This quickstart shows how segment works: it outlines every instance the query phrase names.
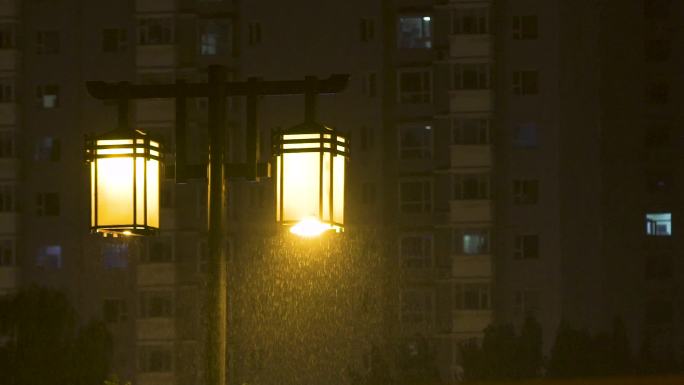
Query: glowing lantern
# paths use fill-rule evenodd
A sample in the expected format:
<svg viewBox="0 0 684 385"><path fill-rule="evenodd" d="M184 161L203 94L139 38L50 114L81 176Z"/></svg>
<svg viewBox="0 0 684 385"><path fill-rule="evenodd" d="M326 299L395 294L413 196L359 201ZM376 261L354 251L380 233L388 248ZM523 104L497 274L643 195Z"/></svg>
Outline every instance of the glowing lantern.
<svg viewBox="0 0 684 385"><path fill-rule="evenodd" d="M280 225L291 226L290 231L301 236L316 236L328 230L343 231L344 223L344 214L345 168L349 153L349 144L347 139L328 127L315 123L305 123L289 129L276 131L273 142L276 165L275 181L276 187L276 220Z"/></svg>
<svg viewBox="0 0 684 385"><path fill-rule="evenodd" d="M91 231L96 232L129 235L139 235L151 233L159 228L159 195L161 147L159 143L150 139L148 135L140 131L124 131L118 130L87 140L86 147L87 160L90 165L91 209Z"/></svg>

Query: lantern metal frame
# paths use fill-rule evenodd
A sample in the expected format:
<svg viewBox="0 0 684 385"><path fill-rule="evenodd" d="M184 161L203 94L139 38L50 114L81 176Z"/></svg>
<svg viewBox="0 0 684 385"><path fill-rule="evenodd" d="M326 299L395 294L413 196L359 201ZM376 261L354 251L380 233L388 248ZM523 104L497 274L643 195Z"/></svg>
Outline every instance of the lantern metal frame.
<svg viewBox="0 0 684 385"><path fill-rule="evenodd" d="M90 230L92 234L100 233L105 235L110 234L115 235L153 235L157 233L158 227L151 226L148 222L148 179L147 168L149 160L157 160L159 164L159 176L158 186L161 186L161 171L163 167L163 147L160 141L139 130L127 130L117 129L101 135L86 136L86 163L91 164L92 170L89 174L91 190L90 214ZM99 225L98 219L98 169L97 160L108 158L129 158L133 160L132 174L133 210L133 220L131 224L111 225ZM143 188L143 222L138 224L138 188ZM136 160L143 158L143 186L138 186L137 169ZM115 152L123 149L130 149L130 152ZM100 144L109 141L116 142L110 144ZM130 143L116 143L128 140Z"/></svg>
<svg viewBox="0 0 684 385"><path fill-rule="evenodd" d="M318 195L319 199L318 206L319 211L317 220L329 226L338 233L344 231L344 223L335 222L335 190L334 185L335 181L334 174L335 164L334 160L336 156L343 156L345 164L344 183L346 185L347 174L346 170L349 159L350 142L348 136L322 124L313 122L306 122L287 129L278 129L273 132L272 147L272 154L276 169L276 176L274 182L276 217L276 223L285 227L289 227L294 225L304 218L300 218L296 220L284 220L285 171L285 154L292 153L319 153L318 163L319 177ZM329 197L324 196L324 154L330 154L329 171ZM324 212L324 199L328 199L328 213ZM298 136L294 138L286 139L286 136ZM342 216L344 216L344 203L342 209ZM346 195L343 190L343 200Z"/></svg>

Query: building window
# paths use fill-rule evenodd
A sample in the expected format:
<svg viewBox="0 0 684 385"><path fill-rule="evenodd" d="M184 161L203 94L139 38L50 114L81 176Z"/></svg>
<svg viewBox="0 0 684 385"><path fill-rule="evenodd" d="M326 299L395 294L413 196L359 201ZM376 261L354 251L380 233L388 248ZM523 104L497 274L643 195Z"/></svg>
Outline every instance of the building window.
<svg viewBox="0 0 684 385"><path fill-rule="evenodd" d="M668 82L663 81L659 81L647 85L646 90L646 97L648 102L652 104L656 104L660 105L665 104L669 102L670 90L670 86Z"/></svg>
<svg viewBox="0 0 684 385"><path fill-rule="evenodd" d="M646 40L644 50L645 56L645 60L649 62L663 62L669 60L671 55L671 40L661 39L657 39L655 40Z"/></svg>
<svg viewBox="0 0 684 385"><path fill-rule="evenodd" d="M373 40L375 36L374 20L370 19L362 18L360 21L360 40L363 42L367 42Z"/></svg>
<svg viewBox="0 0 684 385"><path fill-rule="evenodd" d="M124 299L118 298L103 299L103 320L107 323L118 323L126 321L128 317L126 302Z"/></svg>
<svg viewBox="0 0 684 385"><path fill-rule="evenodd" d="M528 235L516 235L514 242L515 242L513 255L514 259L535 259L539 258L539 240L537 235L526 234Z"/></svg>
<svg viewBox="0 0 684 385"><path fill-rule="evenodd" d="M0 49L4 50L7 49L12 49L16 48L16 23L0 23Z"/></svg>
<svg viewBox="0 0 684 385"><path fill-rule="evenodd" d="M430 212L432 209L432 193L431 182L428 180L417 180L413 181L405 181L400 183L400 208L403 213L413 213Z"/></svg>
<svg viewBox="0 0 684 385"><path fill-rule="evenodd" d="M15 131L0 131L0 158L4 159L16 157L15 135Z"/></svg>
<svg viewBox="0 0 684 385"><path fill-rule="evenodd" d="M535 204L538 202L539 188L539 184L538 180L513 180L513 203L519 205L526 205Z"/></svg>
<svg viewBox="0 0 684 385"><path fill-rule="evenodd" d="M457 34L471 35L478 34L485 34L489 33L489 8L470 8L453 10L451 14L451 34Z"/></svg>
<svg viewBox="0 0 684 385"><path fill-rule="evenodd" d="M454 118L451 122L451 143L454 145L488 145L490 142L490 119L484 119Z"/></svg>
<svg viewBox="0 0 684 385"><path fill-rule="evenodd" d="M432 295L429 290L413 289L407 289L401 291L401 322L407 324L427 323L431 322L432 317L431 316L433 307Z"/></svg>
<svg viewBox="0 0 684 385"><path fill-rule="evenodd" d="M160 237L153 239L149 239L147 245L147 252L143 254L142 262L147 263L168 263L173 261L173 256L172 239L167 237Z"/></svg>
<svg viewBox="0 0 684 385"><path fill-rule="evenodd" d="M227 19L206 19L199 22L200 54L206 56L231 54L232 48L232 44L231 22Z"/></svg>
<svg viewBox="0 0 684 385"><path fill-rule="evenodd" d="M490 228L459 228L453 230L453 240L452 249L455 254L460 255L485 255L490 253Z"/></svg>
<svg viewBox="0 0 684 385"><path fill-rule="evenodd" d="M672 236L672 214L668 212L664 213L646 213L646 234L650 236Z"/></svg>
<svg viewBox="0 0 684 385"><path fill-rule="evenodd" d="M172 317L174 313L174 303L173 292L170 290L147 290L145 291L141 291L139 295L140 303L140 318L165 318Z"/></svg>
<svg viewBox="0 0 684 385"><path fill-rule="evenodd" d="M13 103L15 100L15 94L14 90L15 80L14 78L0 78L0 103Z"/></svg>
<svg viewBox="0 0 684 385"><path fill-rule="evenodd" d="M60 216L60 202L58 193L38 193L36 196L36 216Z"/></svg>
<svg viewBox="0 0 684 385"><path fill-rule="evenodd" d="M538 94L538 71L513 71L513 93L516 95L534 95Z"/></svg>
<svg viewBox="0 0 684 385"><path fill-rule="evenodd" d="M41 31L37 32L36 37L36 52L39 54L55 54L59 53L60 49L60 36L59 31L50 30L52 31Z"/></svg>
<svg viewBox="0 0 684 385"><path fill-rule="evenodd" d="M513 146L520 148L530 148L537 147L538 143L538 129L536 123L526 123L514 127L513 136Z"/></svg>
<svg viewBox="0 0 684 385"><path fill-rule="evenodd" d="M60 87L57 85L43 85L37 87L37 91L36 93L38 106L44 109L51 109L56 108L60 106Z"/></svg>
<svg viewBox="0 0 684 385"><path fill-rule="evenodd" d="M453 65L452 70L452 89L457 90L469 90L490 89L490 65L487 63L458 63Z"/></svg>
<svg viewBox="0 0 684 385"><path fill-rule="evenodd" d="M16 262L15 253L15 240L12 238L2 238L0 241L0 267L9 267L14 266Z"/></svg>
<svg viewBox="0 0 684 385"><path fill-rule="evenodd" d="M364 75L362 86L363 88L362 90L363 94L369 97L377 97L377 76L375 72L371 72Z"/></svg>
<svg viewBox="0 0 684 385"><path fill-rule="evenodd" d="M399 147L400 159L405 160L409 160L430 159L432 156L432 125L412 125L412 126L399 127Z"/></svg>
<svg viewBox="0 0 684 385"><path fill-rule="evenodd" d="M140 45L159 45L174 44L174 20L171 18L144 18L138 20L138 41Z"/></svg>
<svg viewBox="0 0 684 385"><path fill-rule="evenodd" d="M374 134L372 129L366 126L362 126L360 130L360 139L359 141L360 145L360 150L365 151L372 149L374 146Z"/></svg>
<svg viewBox="0 0 684 385"><path fill-rule="evenodd" d="M40 268L47 269L60 269L62 266L62 250L61 246L57 245L51 245L47 246L41 247L38 251L36 258L36 266Z"/></svg>
<svg viewBox="0 0 684 385"><path fill-rule="evenodd" d="M432 99L432 75L430 69L401 69L398 74L399 80L399 102L402 103L409 104L430 103Z"/></svg>
<svg viewBox="0 0 684 385"><path fill-rule="evenodd" d="M433 245L432 236L429 234L412 234L402 236L400 240L400 253L402 265L407 268L428 268L432 266L432 261L433 257L432 253Z"/></svg>
<svg viewBox="0 0 684 385"><path fill-rule="evenodd" d="M514 40L532 40L538 38L538 19L536 15L528 15L524 16L513 16L512 27Z"/></svg>
<svg viewBox="0 0 684 385"><path fill-rule="evenodd" d="M514 315L525 317L531 316L536 317L539 311L540 305L540 294L539 290L529 289L524 290L518 290L514 291L513 311Z"/></svg>
<svg viewBox="0 0 684 385"><path fill-rule="evenodd" d="M452 184L453 200L478 200L489 199L490 195L490 173L470 173L468 174L454 174L452 177Z"/></svg>
<svg viewBox="0 0 684 385"><path fill-rule="evenodd" d="M399 18L399 40L398 42L399 48L432 48L432 41L431 37L432 33L431 28L432 21L430 16L403 16Z"/></svg>
<svg viewBox="0 0 684 385"><path fill-rule="evenodd" d="M262 39L262 30L260 22L248 22L248 41L249 45L255 45L261 43Z"/></svg>
<svg viewBox="0 0 684 385"><path fill-rule="evenodd" d="M153 373L172 372L172 350L171 346L157 345L151 345L147 346L138 346L138 368L141 373Z"/></svg>
<svg viewBox="0 0 684 385"><path fill-rule="evenodd" d="M59 161L60 157L60 140L56 138L50 137L44 137L40 138L36 146L35 160L42 161Z"/></svg>
<svg viewBox="0 0 684 385"><path fill-rule="evenodd" d="M15 200L15 187L13 184L3 183L0 186L0 212L14 212L16 207Z"/></svg>
<svg viewBox="0 0 684 385"><path fill-rule="evenodd" d="M102 251L103 265L105 269L123 269L127 268L128 264L128 255L129 251L128 244L124 243L115 243L104 243L102 246Z"/></svg>
<svg viewBox="0 0 684 385"><path fill-rule="evenodd" d="M376 187L375 183L371 182L363 182L361 185L362 194L361 199L361 203L364 205L374 205L376 200Z"/></svg>
<svg viewBox="0 0 684 385"><path fill-rule="evenodd" d="M645 18L650 19L667 19L670 11L670 6L671 0L644 0L644 14Z"/></svg>
<svg viewBox="0 0 684 385"><path fill-rule="evenodd" d="M464 284L458 283L454 285L454 308L457 310L487 310L491 308L490 297L490 285L487 283L466 283Z"/></svg>
<svg viewBox="0 0 684 385"><path fill-rule="evenodd" d="M128 40L127 35L127 31L124 29L103 29L102 32L102 43L101 41L102 52L109 53L125 52L127 48Z"/></svg>

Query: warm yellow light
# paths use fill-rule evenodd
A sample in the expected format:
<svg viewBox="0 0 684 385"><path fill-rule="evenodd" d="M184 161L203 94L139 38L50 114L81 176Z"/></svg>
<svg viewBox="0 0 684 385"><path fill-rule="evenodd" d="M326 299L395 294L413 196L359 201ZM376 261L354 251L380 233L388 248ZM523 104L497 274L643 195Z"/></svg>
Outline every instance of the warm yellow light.
<svg viewBox="0 0 684 385"><path fill-rule="evenodd" d="M132 235L132 232L127 230L123 232L123 235L129 236Z"/></svg>
<svg viewBox="0 0 684 385"><path fill-rule="evenodd" d="M296 235L303 237L314 237L319 236L325 232L329 230L335 229L333 226L323 223L314 218L305 218L290 228L290 232Z"/></svg>

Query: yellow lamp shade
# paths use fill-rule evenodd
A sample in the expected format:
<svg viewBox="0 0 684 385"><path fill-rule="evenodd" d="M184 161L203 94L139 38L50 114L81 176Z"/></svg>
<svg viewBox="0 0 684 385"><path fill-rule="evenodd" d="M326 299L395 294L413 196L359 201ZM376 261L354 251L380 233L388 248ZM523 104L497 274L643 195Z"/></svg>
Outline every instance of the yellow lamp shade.
<svg viewBox="0 0 684 385"><path fill-rule="evenodd" d="M315 123L305 123L286 130L280 130L275 133L273 142L276 168L275 182L276 186L276 219L278 223L290 227L291 232L304 236L316 236L327 230L344 231L345 169L349 153L349 143L346 138L328 127Z"/></svg>
<svg viewBox="0 0 684 385"><path fill-rule="evenodd" d="M151 233L159 228L159 197L161 146L157 141L151 140L144 132L137 131L113 131L102 136L88 139L86 145L86 154L90 169L90 215L90 227L92 232L131 235L141 235Z"/></svg>

